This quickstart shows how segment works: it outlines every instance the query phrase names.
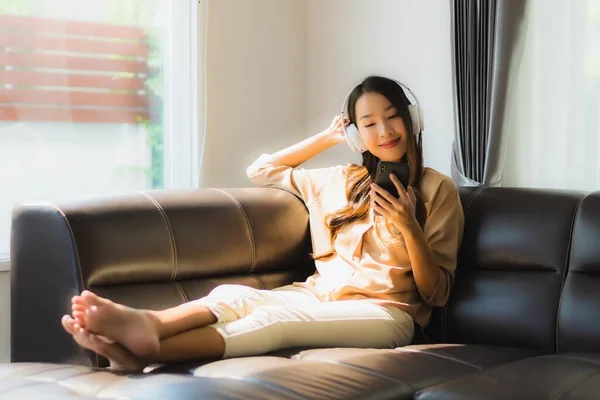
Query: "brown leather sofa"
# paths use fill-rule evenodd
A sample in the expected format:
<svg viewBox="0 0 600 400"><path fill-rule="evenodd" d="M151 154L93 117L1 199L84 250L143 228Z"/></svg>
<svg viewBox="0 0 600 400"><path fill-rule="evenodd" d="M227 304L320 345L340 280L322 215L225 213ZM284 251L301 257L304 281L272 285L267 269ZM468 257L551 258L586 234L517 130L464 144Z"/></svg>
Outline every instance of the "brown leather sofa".
<svg viewBox="0 0 600 400"><path fill-rule="evenodd" d="M81 350L61 328L60 317L70 310L70 297L86 288L126 305L156 309L172 306L207 294L216 284L235 283L270 289L305 277L315 269L308 255L311 247L307 213L302 202L287 192L275 189L242 188L223 190L160 191L53 204L25 204L15 209L12 230L12 364L0 365L0 398L19 398L294 399L589 399L600 398L600 194L501 188L461 189L466 223L455 284L447 307L435 310L427 335L431 341L395 349L292 349L265 356L156 367L149 373L124 377L103 371L105 360Z"/></svg>

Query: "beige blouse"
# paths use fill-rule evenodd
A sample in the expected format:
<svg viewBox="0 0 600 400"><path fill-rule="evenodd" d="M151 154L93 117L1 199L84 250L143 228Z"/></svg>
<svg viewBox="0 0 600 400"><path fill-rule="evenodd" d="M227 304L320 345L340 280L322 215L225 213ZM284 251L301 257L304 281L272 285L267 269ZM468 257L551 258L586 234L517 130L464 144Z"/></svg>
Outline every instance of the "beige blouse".
<svg viewBox="0 0 600 400"><path fill-rule="evenodd" d="M340 231L334 244L336 255L328 260L316 260L316 272L304 282L297 282L293 285L307 287L323 301L369 299L386 306L395 306L407 311L422 328L428 324L433 306L443 306L447 301L454 277L458 247L462 238L464 220L462 208L456 185L449 177L429 168L424 168L420 192L427 215L424 231L425 238L439 267L440 280L435 291L430 297L424 295L414 280L410 260L401 235L386 228L384 217L374 215L372 211L362 219L351 224ZM270 155L264 154L247 169L248 178L257 185L284 189L300 197L308 207L313 250L313 254L323 254L331 249L330 233L325 221L327 215L347 205L346 190L346 176L349 165L315 169L293 168L289 166L276 166L270 163Z"/></svg>

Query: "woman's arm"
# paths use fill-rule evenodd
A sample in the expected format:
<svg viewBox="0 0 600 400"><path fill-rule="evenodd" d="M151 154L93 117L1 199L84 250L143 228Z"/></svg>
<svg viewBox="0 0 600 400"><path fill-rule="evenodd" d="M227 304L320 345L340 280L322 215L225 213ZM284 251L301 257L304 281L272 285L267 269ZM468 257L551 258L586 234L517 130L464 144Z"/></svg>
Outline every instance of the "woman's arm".
<svg viewBox="0 0 600 400"><path fill-rule="evenodd" d="M265 187L274 187L286 190L309 202L313 195L323 187L330 178L333 168L309 169L295 168L321 152L345 140L341 124L341 117L337 116L333 121L329 128L303 141L272 154L263 154L247 168L247 175L252 183Z"/></svg>
<svg viewBox="0 0 600 400"><path fill-rule="evenodd" d="M405 229L402 233L412 268L415 281L417 286L425 299L433 299L441 279L447 279L442 268L435 262L431 249L427 243L423 231L415 219L415 223Z"/></svg>
<svg viewBox="0 0 600 400"><path fill-rule="evenodd" d="M275 166L284 165L294 168L314 157L318 154L343 141L344 141L343 131L341 127L341 117L336 115L329 128L311 137L277 152L269 155L269 163Z"/></svg>

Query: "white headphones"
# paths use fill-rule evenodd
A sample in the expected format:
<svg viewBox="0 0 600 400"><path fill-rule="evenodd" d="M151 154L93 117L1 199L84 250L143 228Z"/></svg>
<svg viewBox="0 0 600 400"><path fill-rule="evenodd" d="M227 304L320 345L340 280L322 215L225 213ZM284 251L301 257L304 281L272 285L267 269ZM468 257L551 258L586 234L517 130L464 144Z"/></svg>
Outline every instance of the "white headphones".
<svg viewBox="0 0 600 400"><path fill-rule="evenodd" d="M398 81L394 81L402 88L409 92L416 104L410 104L408 106L410 117L413 127L413 131L415 135L421 134L424 129L424 116L418 100L415 94L405 85ZM342 122L342 127L344 131L344 138L354 153L363 153L367 150L361 138L357 127L353 124L349 124L346 128ZM347 117L345 117L348 98L354 89L354 87L346 96L342 105L342 109L341 113L342 121Z"/></svg>

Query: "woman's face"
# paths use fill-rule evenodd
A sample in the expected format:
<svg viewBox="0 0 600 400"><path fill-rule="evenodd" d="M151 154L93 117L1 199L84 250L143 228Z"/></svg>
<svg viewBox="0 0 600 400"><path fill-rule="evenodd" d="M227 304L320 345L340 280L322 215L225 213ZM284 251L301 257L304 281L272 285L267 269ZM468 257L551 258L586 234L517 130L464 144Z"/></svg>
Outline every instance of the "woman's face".
<svg viewBox="0 0 600 400"><path fill-rule="evenodd" d="M364 144L368 151L378 158L383 161L388 161L397 162L403 157L407 150L407 131L404 122L400 116L398 111L385 96L375 92L368 92L362 94L357 101L355 106L356 124Z"/></svg>

